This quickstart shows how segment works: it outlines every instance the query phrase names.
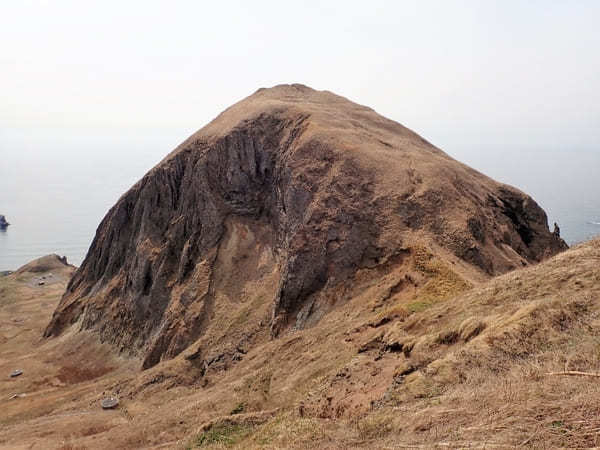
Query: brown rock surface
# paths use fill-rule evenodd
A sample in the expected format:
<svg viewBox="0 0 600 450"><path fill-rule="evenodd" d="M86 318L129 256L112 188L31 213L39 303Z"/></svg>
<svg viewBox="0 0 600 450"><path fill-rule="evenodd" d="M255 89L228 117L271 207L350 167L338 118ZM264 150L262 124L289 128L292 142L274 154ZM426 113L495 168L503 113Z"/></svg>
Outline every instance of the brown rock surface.
<svg viewBox="0 0 600 450"><path fill-rule="evenodd" d="M444 273L443 292L453 292L447 281L458 279L473 283L543 259L566 248L565 242L548 230L546 215L533 199L518 190L496 182L454 160L405 127L330 92L313 90L301 85L284 85L261 90L231 107L183 143L124 194L102 221L86 258L71 281L44 334L53 337L73 325L82 330L97 330L102 340L144 358L144 368L176 355L200 339L197 352L189 356L205 365L226 363L242 356L255 340L277 335L291 326L302 328L313 324L337 304L347 301L385 275L396 274L387 297L427 287L426 278ZM445 269L427 270L411 275L419 248L443 262ZM205 354L217 344L228 350L213 357Z"/></svg>

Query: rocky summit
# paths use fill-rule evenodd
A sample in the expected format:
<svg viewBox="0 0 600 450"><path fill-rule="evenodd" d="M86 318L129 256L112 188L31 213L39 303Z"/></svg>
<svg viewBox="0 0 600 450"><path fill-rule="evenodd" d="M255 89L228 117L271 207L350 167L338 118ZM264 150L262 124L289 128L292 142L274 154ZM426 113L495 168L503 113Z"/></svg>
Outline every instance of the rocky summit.
<svg viewBox="0 0 600 450"><path fill-rule="evenodd" d="M259 341L266 342L293 330L314 326L331 311L352 300L369 308L379 307L366 294L386 280L386 297L432 304L496 275L540 261L566 248L565 242L548 228L546 215L531 197L514 188L495 181L457 161L405 127L343 97L301 85L283 85L261 90L232 106L184 142L120 198L101 223L83 264L73 276L44 336L58 336L67 329L95 331L103 341L124 352L141 358L146 369L187 349L186 358L200 362L202 367L236 361ZM218 357L211 357L211 348L220 348Z"/></svg>

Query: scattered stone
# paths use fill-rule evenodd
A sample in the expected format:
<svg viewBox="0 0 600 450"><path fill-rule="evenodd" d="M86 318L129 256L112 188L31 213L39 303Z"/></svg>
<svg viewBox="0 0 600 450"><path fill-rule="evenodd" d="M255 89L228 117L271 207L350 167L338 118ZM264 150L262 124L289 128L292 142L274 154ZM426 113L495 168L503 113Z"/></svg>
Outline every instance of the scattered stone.
<svg viewBox="0 0 600 450"><path fill-rule="evenodd" d="M103 399L101 402L101 407L104 409L113 409L117 407L119 403L119 400L115 397L110 397Z"/></svg>
<svg viewBox="0 0 600 450"><path fill-rule="evenodd" d="M19 369L15 370L10 374L11 379L12 378L17 377L23 374L23 371Z"/></svg>
<svg viewBox="0 0 600 450"><path fill-rule="evenodd" d="M38 284L40 286L45 285L45 281L39 281Z"/></svg>
<svg viewBox="0 0 600 450"><path fill-rule="evenodd" d="M17 399L18 398L22 398L26 396L26 394L22 393L18 394L14 394L9 397L9 400Z"/></svg>

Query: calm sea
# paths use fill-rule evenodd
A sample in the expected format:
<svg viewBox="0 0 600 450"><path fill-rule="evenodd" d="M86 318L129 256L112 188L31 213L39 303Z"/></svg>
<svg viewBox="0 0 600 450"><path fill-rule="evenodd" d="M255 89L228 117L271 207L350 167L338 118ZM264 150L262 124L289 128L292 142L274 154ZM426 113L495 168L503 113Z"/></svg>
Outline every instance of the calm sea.
<svg viewBox="0 0 600 450"><path fill-rule="evenodd" d="M0 134L0 214L4 214L11 224L6 231L0 233L0 270L13 270L33 259L51 253L63 254L75 265L81 264L101 219L122 194L181 141L185 134L177 133L139 137L119 135L113 138L102 136L64 136L69 133L44 133L42 138L12 131ZM450 152L454 157L498 180L516 186L533 196L548 213L550 223L559 222L563 237L571 244L585 240L600 233L600 151L568 149L560 151L458 151Z"/></svg>
<svg viewBox="0 0 600 450"><path fill-rule="evenodd" d="M168 153L179 142L172 136L156 136L143 138L127 136L109 138L102 136L71 136L66 138L59 133L45 134L42 139L12 132L0 134L0 211L11 224L4 232L0 231L0 270L13 270L33 259L51 253L66 255L69 262L80 266L92 241L97 227L108 210L122 194Z"/></svg>

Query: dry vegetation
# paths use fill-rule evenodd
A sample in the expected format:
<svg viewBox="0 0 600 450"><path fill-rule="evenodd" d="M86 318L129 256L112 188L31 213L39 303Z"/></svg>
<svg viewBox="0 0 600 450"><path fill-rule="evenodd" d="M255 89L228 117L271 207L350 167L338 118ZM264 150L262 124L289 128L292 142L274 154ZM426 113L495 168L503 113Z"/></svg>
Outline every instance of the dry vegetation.
<svg viewBox="0 0 600 450"><path fill-rule="evenodd" d="M426 249L416 248L397 270L382 275L380 283L366 287L345 304L337 305L312 328L291 332L275 340L259 337L254 348L225 363L202 368L189 357L197 348L141 373L135 367L140 361L120 359L89 339L78 344L70 336L52 341L39 341L39 336L61 289L34 286L32 274L0 278L0 315L3 325L0 335L0 370L24 369L23 377L2 380L0 392L7 404L0 416L0 448L235 448L239 449L312 448L503 448L520 446L538 448L583 448L600 446L600 380L596 377L553 374L565 371L600 372L600 239L580 245L548 261L472 286L452 265L434 258ZM117 411L101 411L97 403L105 391L118 394L122 403ZM254 304L240 305L240 312L263 308L255 297ZM11 393L26 392L25 398L6 400ZM408 277L411 281L402 289L393 288Z"/></svg>

